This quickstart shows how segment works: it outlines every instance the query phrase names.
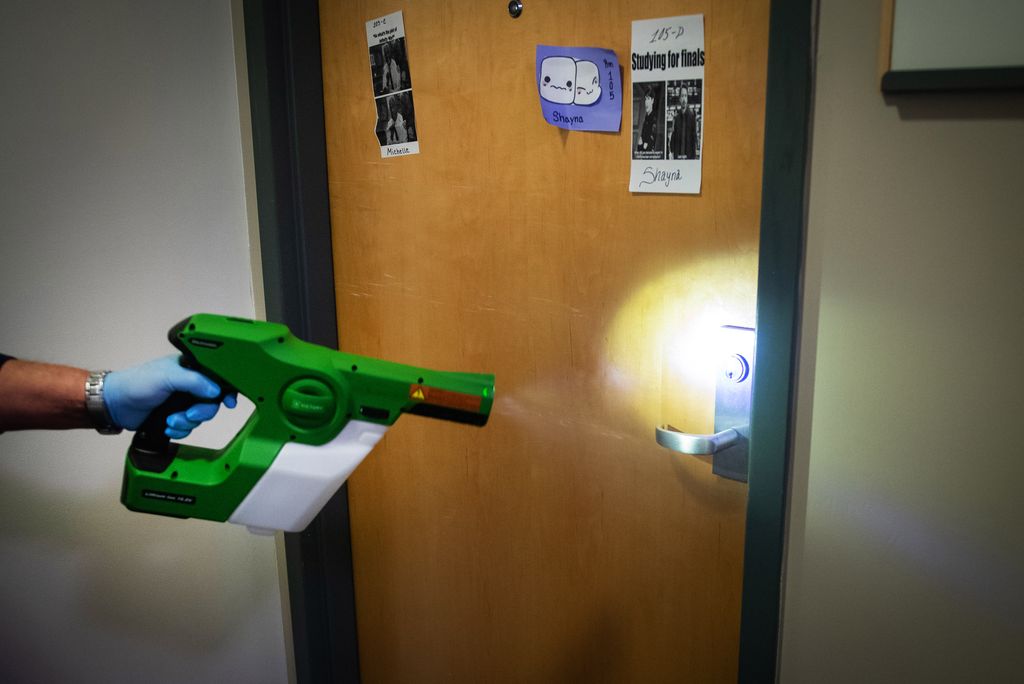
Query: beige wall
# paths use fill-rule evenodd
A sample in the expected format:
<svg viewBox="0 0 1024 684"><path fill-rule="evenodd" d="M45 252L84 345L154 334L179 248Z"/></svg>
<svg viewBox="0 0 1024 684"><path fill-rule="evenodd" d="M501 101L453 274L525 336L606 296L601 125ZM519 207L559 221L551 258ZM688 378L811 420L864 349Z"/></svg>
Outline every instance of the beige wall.
<svg viewBox="0 0 1024 684"><path fill-rule="evenodd" d="M86 3L3 1L0 14L0 349L15 355L101 368L118 368L172 352L165 335L171 324L198 310L250 316L255 312L243 168L242 134L229 2L105 0ZM119 502L122 466L130 435L103 437L89 431L8 433L0 438L0 682L287 682L285 644L273 538L255 537L235 526L130 513ZM212 445L225 442L243 419L238 409L197 431L192 441Z"/></svg>
<svg viewBox="0 0 1024 684"><path fill-rule="evenodd" d="M1021 351L1024 335L1024 98L1020 95L926 95L884 100L877 79L880 3L821 0L797 433L784 609L781 672L783 682L864 682L1007 681L1024 673L1024 451L1019 428L1024 421Z"/></svg>

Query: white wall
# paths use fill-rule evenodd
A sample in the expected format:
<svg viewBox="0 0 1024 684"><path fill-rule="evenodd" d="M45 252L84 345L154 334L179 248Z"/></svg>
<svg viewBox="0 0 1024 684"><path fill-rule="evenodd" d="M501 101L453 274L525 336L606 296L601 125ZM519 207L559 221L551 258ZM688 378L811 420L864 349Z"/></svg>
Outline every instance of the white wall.
<svg viewBox="0 0 1024 684"><path fill-rule="evenodd" d="M164 337L169 326L193 312L208 311L252 317L254 310L231 15L229 2L112 0L83 3L4 0L0 10L0 350L23 357L100 368L118 368L172 352ZM119 502L121 471L129 434L107 438L84 430L61 433L8 433L0 439L0 681L286 682L285 650L274 543L234 526L129 513ZM243 418L238 413L229 421L200 429L195 442L223 444Z"/></svg>
<svg viewBox="0 0 1024 684"><path fill-rule="evenodd" d="M1024 451L1018 428L1024 418L1020 353L1024 332L1024 99L1019 95L922 95L885 101L879 90L877 64L881 2L821 1L809 206L809 230L792 506L785 594L781 667L782 682L1017 682L1024 669Z"/></svg>

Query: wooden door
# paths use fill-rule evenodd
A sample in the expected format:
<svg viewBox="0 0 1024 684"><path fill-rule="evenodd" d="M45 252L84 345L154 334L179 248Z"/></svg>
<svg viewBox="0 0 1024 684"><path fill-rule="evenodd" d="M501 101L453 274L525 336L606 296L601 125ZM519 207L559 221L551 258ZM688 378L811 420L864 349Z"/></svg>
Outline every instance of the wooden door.
<svg viewBox="0 0 1024 684"><path fill-rule="evenodd" d="M522 17L510 19L503 1L321 1L321 22L330 192L340 341L344 350L439 369L496 373L496 404L484 429L404 416L349 481L361 671L366 682L577 682L736 681L746 486L712 476L707 460L671 454L654 444L654 426L665 421L695 433L712 431L714 395L713 331L720 324L754 324L768 21L768 0L702 1L526 0ZM629 194L630 113L627 104L619 134L570 133L551 127L541 117L534 74L536 44L592 46L614 49L628 73L631 20L699 13L705 15L706 51L703 188L700 197ZM382 160L377 143L364 21L402 9L421 154Z"/></svg>

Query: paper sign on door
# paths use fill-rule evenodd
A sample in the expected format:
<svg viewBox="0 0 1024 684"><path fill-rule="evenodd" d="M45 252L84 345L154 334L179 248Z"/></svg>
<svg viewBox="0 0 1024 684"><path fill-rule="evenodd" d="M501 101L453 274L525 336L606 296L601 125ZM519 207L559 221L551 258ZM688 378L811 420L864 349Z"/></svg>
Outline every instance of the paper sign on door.
<svg viewBox="0 0 1024 684"><path fill-rule="evenodd" d="M419 153L412 88L406 45L403 15L400 11L366 22L366 29L372 80L377 116L375 130L382 157L402 156Z"/></svg>
<svg viewBox="0 0 1024 684"><path fill-rule="evenodd" d="M632 126L630 192L699 194L701 190L704 74L704 35L703 14L633 22L631 64L632 86Z"/></svg>
<svg viewBox="0 0 1024 684"><path fill-rule="evenodd" d="M622 99L621 78L618 59L613 51L597 48L563 47L538 45L536 49L536 76L543 117L551 125L570 130L618 132L621 123Z"/></svg>

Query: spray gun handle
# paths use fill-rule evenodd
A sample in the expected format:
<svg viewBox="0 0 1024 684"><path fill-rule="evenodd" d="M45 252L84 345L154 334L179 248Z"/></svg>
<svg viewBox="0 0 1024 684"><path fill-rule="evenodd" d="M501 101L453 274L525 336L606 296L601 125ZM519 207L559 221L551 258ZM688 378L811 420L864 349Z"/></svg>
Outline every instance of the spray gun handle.
<svg viewBox="0 0 1024 684"><path fill-rule="evenodd" d="M167 420L170 415L186 410L198 402L211 402L220 403L229 392L222 386L221 394L213 399L203 399L186 392L174 392L161 404L153 409L134 434L128 453L129 457L137 469L153 472L164 472L176 455L177 447L166 434ZM180 360L181 366L202 372L195 360L189 355L183 355Z"/></svg>
<svg viewBox="0 0 1024 684"><path fill-rule="evenodd" d="M128 453L133 465L140 470L163 473L173 460L177 448L165 433L168 416L187 409L197 401L196 396L183 392L175 392L159 406L154 408L134 434Z"/></svg>

